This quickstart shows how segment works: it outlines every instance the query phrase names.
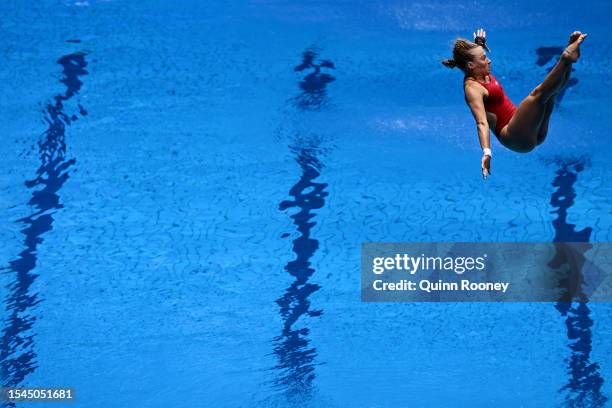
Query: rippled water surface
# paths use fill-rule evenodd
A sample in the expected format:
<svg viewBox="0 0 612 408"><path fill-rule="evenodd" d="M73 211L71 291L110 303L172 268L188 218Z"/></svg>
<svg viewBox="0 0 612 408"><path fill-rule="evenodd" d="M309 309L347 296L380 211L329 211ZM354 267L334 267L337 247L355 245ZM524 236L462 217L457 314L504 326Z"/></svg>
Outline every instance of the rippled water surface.
<svg viewBox="0 0 612 408"><path fill-rule="evenodd" d="M553 241L610 242L612 234L610 49L612 5L605 1L566 5L545 1L464 3L446 1L332 2L282 1L219 2L91 1L6 2L0 6L1 84L0 258L2 294L1 371L5 386L71 386L76 388L76 407L545 407L605 407L612 392L612 308L609 304L513 303L372 304L359 302L359 262L361 242L446 241L541 242ZM483 184L475 126L462 98L461 75L442 66L455 36L469 36L478 25L488 29L493 71L516 104L546 76L574 28L590 33L566 91L559 97L546 142L531 154L513 154L493 139L493 177Z"/></svg>

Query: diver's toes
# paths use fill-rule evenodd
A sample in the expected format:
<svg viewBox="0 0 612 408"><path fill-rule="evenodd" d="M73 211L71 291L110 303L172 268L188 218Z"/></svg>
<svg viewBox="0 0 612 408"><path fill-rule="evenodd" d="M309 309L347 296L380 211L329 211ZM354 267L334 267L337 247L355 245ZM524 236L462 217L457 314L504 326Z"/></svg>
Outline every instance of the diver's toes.
<svg viewBox="0 0 612 408"><path fill-rule="evenodd" d="M569 44L570 44L577 40L580 37L581 33L580 31L574 31L570 36L568 45Z"/></svg>

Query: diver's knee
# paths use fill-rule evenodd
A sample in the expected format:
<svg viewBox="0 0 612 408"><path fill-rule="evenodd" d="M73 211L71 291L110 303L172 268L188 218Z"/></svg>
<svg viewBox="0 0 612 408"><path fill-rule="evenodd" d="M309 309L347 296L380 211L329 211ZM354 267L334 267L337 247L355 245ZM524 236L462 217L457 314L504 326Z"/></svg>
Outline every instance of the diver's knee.
<svg viewBox="0 0 612 408"><path fill-rule="evenodd" d="M535 98L540 98L542 94L541 85L539 85L531 91L529 95L530 97Z"/></svg>
<svg viewBox="0 0 612 408"><path fill-rule="evenodd" d="M541 104L545 104L547 101L547 99L544 94L541 85L538 85L535 89L530 92L529 97L534 101Z"/></svg>

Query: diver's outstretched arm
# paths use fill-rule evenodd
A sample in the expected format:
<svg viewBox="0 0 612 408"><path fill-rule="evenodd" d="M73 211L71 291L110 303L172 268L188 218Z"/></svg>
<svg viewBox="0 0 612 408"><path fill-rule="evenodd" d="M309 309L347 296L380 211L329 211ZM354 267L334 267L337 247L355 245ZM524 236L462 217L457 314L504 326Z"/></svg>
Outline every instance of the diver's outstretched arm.
<svg viewBox="0 0 612 408"><path fill-rule="evenodd" d="M465 95L466 101L471 110L477 125L477 131L481 147L483 151L483 155L481 159L481 168L483 177L486 181L487 176L491 174L491 160L490 137L490 130L484 105L484 88L476 84L472 81L468 81L465 85Z"/></svg>

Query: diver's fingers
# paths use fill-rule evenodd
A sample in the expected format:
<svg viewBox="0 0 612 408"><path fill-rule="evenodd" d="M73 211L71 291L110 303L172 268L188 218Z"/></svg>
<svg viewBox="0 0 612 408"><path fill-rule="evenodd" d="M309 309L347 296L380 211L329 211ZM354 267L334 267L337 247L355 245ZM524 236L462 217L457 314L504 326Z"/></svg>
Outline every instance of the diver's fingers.
<svg viewBox="0 0 612 408"><path fill-rule="evenodd" d="M492 174L491 171L491 160L490 156L484 154L481 160L481 164L483 179L485 179L486 180L488 176Z"/></svg>

